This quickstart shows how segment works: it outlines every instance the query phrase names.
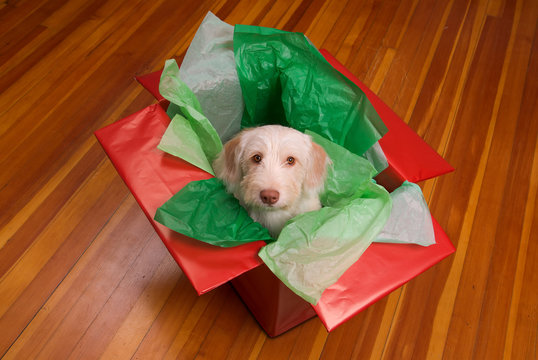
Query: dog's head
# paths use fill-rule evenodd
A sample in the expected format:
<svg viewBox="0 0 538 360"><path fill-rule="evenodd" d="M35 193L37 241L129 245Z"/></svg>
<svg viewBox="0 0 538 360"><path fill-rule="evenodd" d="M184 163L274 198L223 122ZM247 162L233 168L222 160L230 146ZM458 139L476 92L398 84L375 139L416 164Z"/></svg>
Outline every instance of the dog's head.
<svg viewBox="0 0 538 360"><path fill-rule="evenodd" d="M223 180L228 190L232 193L248 208L284 209L294 206L301 197L307 197L318 196L324 185L328 165L330 161L322 147L314 143L310 137L296 130L278 125L269 125L245 130L225 144L224 149L214 163L214 169L217 177Z"/></svg>

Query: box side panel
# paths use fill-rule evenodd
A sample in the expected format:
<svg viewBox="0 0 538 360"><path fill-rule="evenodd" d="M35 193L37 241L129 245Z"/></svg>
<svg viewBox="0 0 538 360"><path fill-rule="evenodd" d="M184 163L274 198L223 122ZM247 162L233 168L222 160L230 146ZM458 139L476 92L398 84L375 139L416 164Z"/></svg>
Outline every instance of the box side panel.
<svg viewBox="0 0 538 360"><path fill-rule="evenodd" d="M266 332L270 336L277 336L307 320L317 315L311 305L295 294L288 288L264 265L262 265L232 280L231 283L260 325Z"/></svg>

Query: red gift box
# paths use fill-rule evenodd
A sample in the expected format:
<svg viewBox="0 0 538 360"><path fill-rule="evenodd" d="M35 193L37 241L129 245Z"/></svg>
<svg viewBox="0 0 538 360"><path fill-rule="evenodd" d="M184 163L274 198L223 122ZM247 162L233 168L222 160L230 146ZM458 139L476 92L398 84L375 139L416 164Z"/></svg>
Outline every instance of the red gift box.
<svg viewBox="0 0 538 360"><path fill-rule="evenodd" d="M152 105L96 132L96 136L119 173L131 191L171 254L200 295L229 281L269 336L276 336L318 314L329 332L371 304L421 273L455 251L454 247L437 222L433 220L436 239L436 244L426 247L415 245L387 244L372 244L354 265L347 270L338 281L327 289L316 306L312 306L289 290L262 262L256 253L265 243L261 241L231 248L222 248L206 244L174 232L153 220L156 210L174 194L190 181L211 178L209 174L181 160L158 150L157 146L170 121L163 109L167 104L158 92L160 71L136 78L159 100L159 104ZM375 179L389 190L396 188L405 180L416 182L437 176L452 171L452 167L416 134L385 104L326 51L321 51L326 59L338 70L362 89L370 100L389 130L380 143L390 166Z"/></svg>

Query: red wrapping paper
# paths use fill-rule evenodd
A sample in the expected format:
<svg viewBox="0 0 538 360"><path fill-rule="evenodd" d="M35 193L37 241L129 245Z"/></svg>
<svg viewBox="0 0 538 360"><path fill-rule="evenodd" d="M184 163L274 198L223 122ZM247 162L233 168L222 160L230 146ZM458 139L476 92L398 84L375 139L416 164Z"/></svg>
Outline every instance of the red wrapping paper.
<svg viewBox="0 0 538 360"><path fill-rule="evenodd" d="M387 244L375 243L370 246L354 265L345 272L336 283L326 289L318 303L314 308L327 330L331 331L364 309L437 263L455 251L454 247L438 223L432 217L436 240L436 244L426 247L417 245Z"/></svg>
<svg viewBox="0 0 538 360"><path fill-rule="evenodd" d="M266 244L262 241L256 242L232 248L220 248L186 237L167 228L153 220L156 210L165 202L190 181L208 179L211 175L177 158L162 152L157 146L170 121L160 104L155 104L119 121L99 130L95 134L120 175L123 179L167 248L199 294L212 290L233 278L261 264L261 261L257 255L259 249Z"/></svg>

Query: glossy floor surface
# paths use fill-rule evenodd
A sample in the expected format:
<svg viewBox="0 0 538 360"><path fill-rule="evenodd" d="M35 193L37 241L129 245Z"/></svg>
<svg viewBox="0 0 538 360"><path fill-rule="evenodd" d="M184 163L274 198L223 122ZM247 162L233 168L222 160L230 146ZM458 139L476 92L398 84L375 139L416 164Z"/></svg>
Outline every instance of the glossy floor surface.
<svg viewBox="0 0 538 360"><path fill-rule="evenodd" d="M196 358L219 359L537 359L538 323L538 219L536 208L538 181L538 1L534 0L286 0L207 0L203 1L141 0L22 0L0 2L0 355L8 359L125 359ZM94 131L155 102L132 78L161 68L166 58L181 59L207 10L231 24L254 24L305 33L318 48L325 48L374 91L428 143L456 167L456 172L421 184L432 212L457 247L456 253L387 296L329 334L317 317L274 339L268 338L228 284L199 298L154 231L94 137Z"/></svg>

